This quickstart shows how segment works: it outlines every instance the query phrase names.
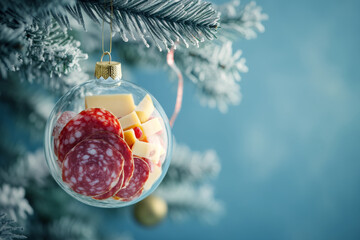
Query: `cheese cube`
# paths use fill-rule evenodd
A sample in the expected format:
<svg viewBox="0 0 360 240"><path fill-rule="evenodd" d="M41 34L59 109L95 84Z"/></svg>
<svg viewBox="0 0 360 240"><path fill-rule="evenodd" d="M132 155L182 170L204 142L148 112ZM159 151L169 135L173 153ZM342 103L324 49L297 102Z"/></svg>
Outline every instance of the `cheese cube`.
<svg viewBox="0 0 360 240"><path fill-rule="evenodd" d="M161 149L160 150L159 145L140 141L136 140L132 147L132 149L133 155L146 158L150 160L155 164L156 164L159 162Z"/></svg>
<svg viewBox="0 0 360 240"><path fill-rule="evenodd" d="M162 172L162 168L156 165L153 166L153 170L154 171L150 172L148 179L144 185L144 189L145 191L150 189L156 180L160 177Z"/></svg>
<svg viewBox="0 0 360 240"><path fill-rule="evenodd" d="M133 129L129 129L129 130L124 131L124 138L126 142L128 145L129 146L131 147L135 142L136 141L136 137Z"/></svg>
<svg viewBox="0 0 360 240"><path fill-rule="evenodd" d="M85 107L86 109L91 108L104 108L109 111L111 112L118 118L122 117L130 113L134 110L136 106L135 106L132 94L114 94L112 95L102 95L86 96L85 99Z"/></svg>
<svg viewBox="0 0 360 240"><path fill-rule="evenodd" d="M159 120L159 118L154 118L142 124L142 128L143 132L146 136L150 136L162 130L162 126Z"/></svg>
<svg viewBox="0 0 360 240"><path fill-rule="evenodd" d="M129 114L119 119L120 124L123 129L124 130L125 130L136 127L141 125L141 123L136 113L134 111Z"/></svg>
<svg viewBox="0 0 360 240"><path fill-rule="evenodd" d="M160 159L160 157L164 151L163 147L160 145L156 145L156 150L152 158L150 159L156 164L158 164Z"/></svg>
<svg viewBox="0 0 360 240"><path fill-rule="evenodd" d="M151 98L149 94L148 93L136 107L135 110L141 122L142 123L147 121L154 110L154 106Z"/></svg>

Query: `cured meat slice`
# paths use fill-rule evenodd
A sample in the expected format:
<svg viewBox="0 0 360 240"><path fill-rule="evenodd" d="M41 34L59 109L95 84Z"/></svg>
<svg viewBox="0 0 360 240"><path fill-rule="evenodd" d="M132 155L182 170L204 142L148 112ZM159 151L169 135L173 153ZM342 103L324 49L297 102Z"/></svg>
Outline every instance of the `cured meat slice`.
<svg viewBox="0 0 360 240"><path fill-rule="evenodd" d="M126 201L130 201L140 196L142 193L144 189L145 188L142 188L132 196L127 198L124 198L120 199L120 198L116 196L112 197L116 200Z"/></svg>
<svg viewBox="0 0 360 240"><path fill-rule="evenodd" d="M87 138L92 139L101 139L108 142L122 154L125 160L124 167L124 181L122 185L120 187L125 188L123 187L127 186L133 174L134 170L134 164L133 155L131 150L125 140L118 135L111 132L103 131L99 132L97 132Z"/></svg>
<svg viewBox="0 0 360 240"><path fill-rule="evenodd" d="M122 169L123 169L124 160L120 152L115 149L108 143L102 140L96 139L85 139L75 146L66 156L63 162L62 171L62 180L69 185L71 189L80 194L88 196L96 196L108 192L118 183Z"/></svg>
<svg viewBox="0 0 360 240"><path fill-rule="evenodd" d="M135 157L134 160L134 172L132 177L127 187L124 188L119 191L114 197L114 199L124 201L130 201L126 199L133 199L136 195L143 187L147 180L148 179L150 170L148 165L145 161L140 158Z"/></svg>
<svg viewBox="0 0 360 240"><path fill-rule="evenodd" d="M75 112L70 111L67 111L63 112L57 121L53 129L52 135L54 138L54 151L56 155L58 151L59 140L59 136L61 131L66 124L73 118L77 115Z"/></svg>
<svg viewBox="0 0 360 240"><path fill-rule="evenodd" d="M93 197L94 199L101 200L107 199L115 195L122 187L124 180L124 173L123 170L121 174L118 182L111 190L106 193Z"/></svg>
<svg viewBox="0 0 360 240"><path fill-rule="evenodd" d="M60 134L59 139L58 157L60 162L62 162L68 152L77 144L84 139L98 131L108 131L120 135L120 137L123 137L123 132L119 122L117 118L110 112L104 109L100 108L91 108L85 110L81 112L66 124L66 125L62 130Z"/></svg>

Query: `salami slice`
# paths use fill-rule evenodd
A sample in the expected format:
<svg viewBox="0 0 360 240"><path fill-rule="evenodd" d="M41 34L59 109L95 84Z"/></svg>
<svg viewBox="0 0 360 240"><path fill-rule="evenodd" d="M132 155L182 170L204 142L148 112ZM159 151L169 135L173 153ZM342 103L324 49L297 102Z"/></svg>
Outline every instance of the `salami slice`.
<svg viewBox="0 0 360 240"><path fill-rule="evenodd" d="M119 191L113 198L118 200L125 201L130 201L126 199L133 199L133 198L142 189L147 180L148 179L150 170L148 165L144 160L135 157L134 160L134 173L127 187L124 188Z"/></svg>
<svg viewBox="0 0 360 240"><path fill-rule="evenodd" d="M93 197L94 199L101 200L107 199L115 195L122 187L124 180L124 173L123 170L121 174L118 182L111 190L106 193Z"/></svg>
<svg viewBox="0 0 360 240"><path fill-rule="evenodd" d="M66 125L62 130L59 137L59 141L58 158L62 162L68 152L77 144L84 139L98 131L108 131L120 135L120 137L123 137L123 132L119 122L117 118L113 114L106 110L101 108L91 108L85 110L81 112L66 124Z"/></svg>
<svg viewBox="0 0 360 240"><path fill-rule="evenodd" d="M108 192L118 183L124 162L122 155L108 143L102 140L96 139L85 139L75 146L66 156L63 162L62 171L62 180L69 185L71 189L80 194L88 196L96 196Z"/></svg>
<svg viewBox="0 0 360 240"><path fill-rule="evenodd" d="M120 198L116 196L112 197L116 200L126 201L130 201L140 196L142 193L144 189L145 188L142 188L137 191L139 192L137 192L132 196L127 198L123 198L121 200Z"/></svg>
<svg viewBox="0 0 360 240"><path fill-rule="evenodd" d="M124 181L121 187L123 188L128 185L129 182L133 174L134 170L134 162L132 152L131 150L123 138L122 138L118 135L111 132L103 131L99 132L97 132L87 138L91 139L101 139L108 142L122 154L125 160L124 167Z"/></svg>
<svg viewBox="0 0 360 240"><path fill-rule="evenodd" d="M57 121L53 129L52 135L54 138L54 151L57 155L59 142L59 137L60 133L63 128L70 120L76 116L76 113L71 111L66 111L64 112L63 112Z"/></svg>

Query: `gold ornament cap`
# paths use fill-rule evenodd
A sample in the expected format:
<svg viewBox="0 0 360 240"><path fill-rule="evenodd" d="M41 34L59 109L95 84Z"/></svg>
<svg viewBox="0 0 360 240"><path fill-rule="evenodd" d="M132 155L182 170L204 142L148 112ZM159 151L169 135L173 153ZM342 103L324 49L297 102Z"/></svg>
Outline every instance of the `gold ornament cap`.
<svg viewBox="0 0 360 240"><path fill-rule="evenodd" d="M113 61L111 61L111 56L109 52L104 52L102 56L101 57L101 61L96 63L95 70L95 76L98 80L101 77L105 78L103 79L107 79L110 77L115 80L116 79L121 79L122 75L121 68L121 63ZM109 57L109 61L103 62L102 60L105 55L108 55Z"/></svg>

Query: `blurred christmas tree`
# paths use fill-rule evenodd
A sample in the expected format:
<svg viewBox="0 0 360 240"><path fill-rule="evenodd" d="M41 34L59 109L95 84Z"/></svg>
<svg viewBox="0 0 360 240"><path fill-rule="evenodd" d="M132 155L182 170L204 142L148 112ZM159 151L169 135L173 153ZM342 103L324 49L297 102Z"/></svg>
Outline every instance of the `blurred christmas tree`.
<svg viewBox="0 0 360 240"><path fill-rule="evenodd" d="M49 176L43 154L43 133L46 120L56 99L65 91L86 79L93 69L88 69L83 60L100 51L98 31L102 17L109 23L109 1L89 0L37 0L27 1L15 0L0 2L0 99L0 108L2 112L0 129L2 134L0 141L0 237L7 239L23 238L18 232L19 228L9 217L25 228L25 235L32 239L110 239L110 236L102 236L95 227L97 217L89 217L89 208L73 200L62 191ZM236 0L220 6L196 0L170 1L164 0L151 0L129 1L114 0L113 28L122 38L114 38L113 50L127 65L159 67L166 66L166 50L176 46L175 61L188 80L198 89L200 102L207 106L216 107L223 112L227 110L228 105L240 103L241 98L239 82L240 74L249 71L240 51L233 51L231 42L239 38L251 39L264 30L262 22L268 18L254 2L241 6ZM214 189L207 180L211 177L216 177L220 169L220 162L213 149L202 153L194 152L184 145L176 144L172 164L166 177L155 194L166 201L170 218L181 219L190 214L194 214L200 218L211 222L213 214L221 214L223 207L220 202L214 198ZM123 239L128 237L111 235L111 239ZM91 211L91 215L96 214L101 217L102 211ZM74 20L82 26L77 25Z"/></svg>

